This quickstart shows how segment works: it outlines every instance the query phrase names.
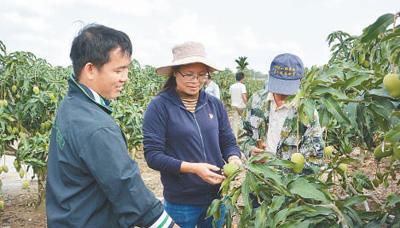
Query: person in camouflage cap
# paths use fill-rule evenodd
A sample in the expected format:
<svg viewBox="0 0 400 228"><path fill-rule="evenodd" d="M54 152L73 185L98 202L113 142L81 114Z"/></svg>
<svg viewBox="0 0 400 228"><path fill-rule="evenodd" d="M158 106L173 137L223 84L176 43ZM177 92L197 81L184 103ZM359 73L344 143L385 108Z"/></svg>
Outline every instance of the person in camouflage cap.
<svg viewBox="0 0 400 228"><path fill-rule="evenodd" d="M238 141L242 152L248 157L264 152L273 154L282 159L290 159L292 154L298 152L304 155L306 159L306 167L310 167L311 163L320 164L323 153L324 143L322 137L322 130L319 123L318 114L316 110L309 124L305 124L298 120L297 106L295 102L291 101L287 101L287 97L298 93L300 86L300 81L304 74L304 67L300 58L292 54L285 53L275 57L271 64L268 81L265 89L255 92L248 102L245 112L245 117Z"/></svg>

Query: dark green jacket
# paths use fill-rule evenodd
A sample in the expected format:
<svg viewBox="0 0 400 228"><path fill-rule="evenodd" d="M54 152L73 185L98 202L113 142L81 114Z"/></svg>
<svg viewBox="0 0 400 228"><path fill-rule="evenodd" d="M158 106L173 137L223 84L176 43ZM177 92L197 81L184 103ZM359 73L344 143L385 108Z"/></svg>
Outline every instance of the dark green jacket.
<svg viewBox="0 0 400 228"><path fill-rule="evenodd" d="M48 170L46 190L46 198L47 220L49 228L76 227L102 227L106 228L140 226L148 226L154 223L164 211L162 204L145 186L141 177L137 164L129 157L124 136L120 128L111 116L111 109L107 107L106 102L96 103L89 89L78 83L71 77L69 81L69 90L59 107L51 135L48 158Z"/></svg>

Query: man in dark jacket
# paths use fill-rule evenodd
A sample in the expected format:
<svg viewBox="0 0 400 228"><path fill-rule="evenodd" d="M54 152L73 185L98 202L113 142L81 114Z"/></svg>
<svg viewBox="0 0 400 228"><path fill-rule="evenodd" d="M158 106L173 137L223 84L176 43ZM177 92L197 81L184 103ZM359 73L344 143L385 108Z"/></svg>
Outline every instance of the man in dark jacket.
<svg viewBox="0 0 400 228"><path fill-rule="evenodd" d="M73 41L70 56L73 64L74 74L69 80L69 91L60 104L51 134L48 162L48 170L46 190L46 203L48 227L52 228L73 227L131 227L135 226L146 227L173 227L173 222L165 211L160 201L145 187L137 165L128 155L127 146L123 133L112 117L108 101L118 97L128 79L128 67L131 61L132 47L129 37L125 33L100 25L89 25L83 29Z"/></svg>

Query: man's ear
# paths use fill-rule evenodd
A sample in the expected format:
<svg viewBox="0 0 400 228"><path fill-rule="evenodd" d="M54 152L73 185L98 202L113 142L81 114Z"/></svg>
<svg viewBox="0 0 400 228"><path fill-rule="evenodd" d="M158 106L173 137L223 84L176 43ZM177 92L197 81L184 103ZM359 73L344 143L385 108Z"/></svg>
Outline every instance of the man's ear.
<svg viewBox="0 0 400 228"><path fill-rule="evenodd" d="M92 80L94 79L98 72L97 69L97 67L93 64L89 62L85 64L82 70L83 72L81 73L84 73L87 77L87 79Z"/></svg>

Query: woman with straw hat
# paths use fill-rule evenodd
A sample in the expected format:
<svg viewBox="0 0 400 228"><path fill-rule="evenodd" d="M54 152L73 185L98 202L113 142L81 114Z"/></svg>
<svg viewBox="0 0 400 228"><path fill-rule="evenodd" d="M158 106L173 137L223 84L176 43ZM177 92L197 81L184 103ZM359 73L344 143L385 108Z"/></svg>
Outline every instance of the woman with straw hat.
<svg viewBox="0 0 400 228"><path fill-rule="evenodd" d="M150 103L145 113L143 128L144 140L144 154L149 167L159 171L164 189L165 209L175 222L182 227L212 227L212 217L206 219L207 208L213 200L219 197L219 188L224 177L219 171L225 162L241 164L240 151L230 126L227 114L221 101L205 92L202 88L206 77L212 72L218 69L206 56L204 47L201 43L193 42L187 42L176 46L172 49L173 61L168 65L157 68L157 73L168 77L163 89ZM217 227L223 227L223 217L217 223Z"/></svg>

